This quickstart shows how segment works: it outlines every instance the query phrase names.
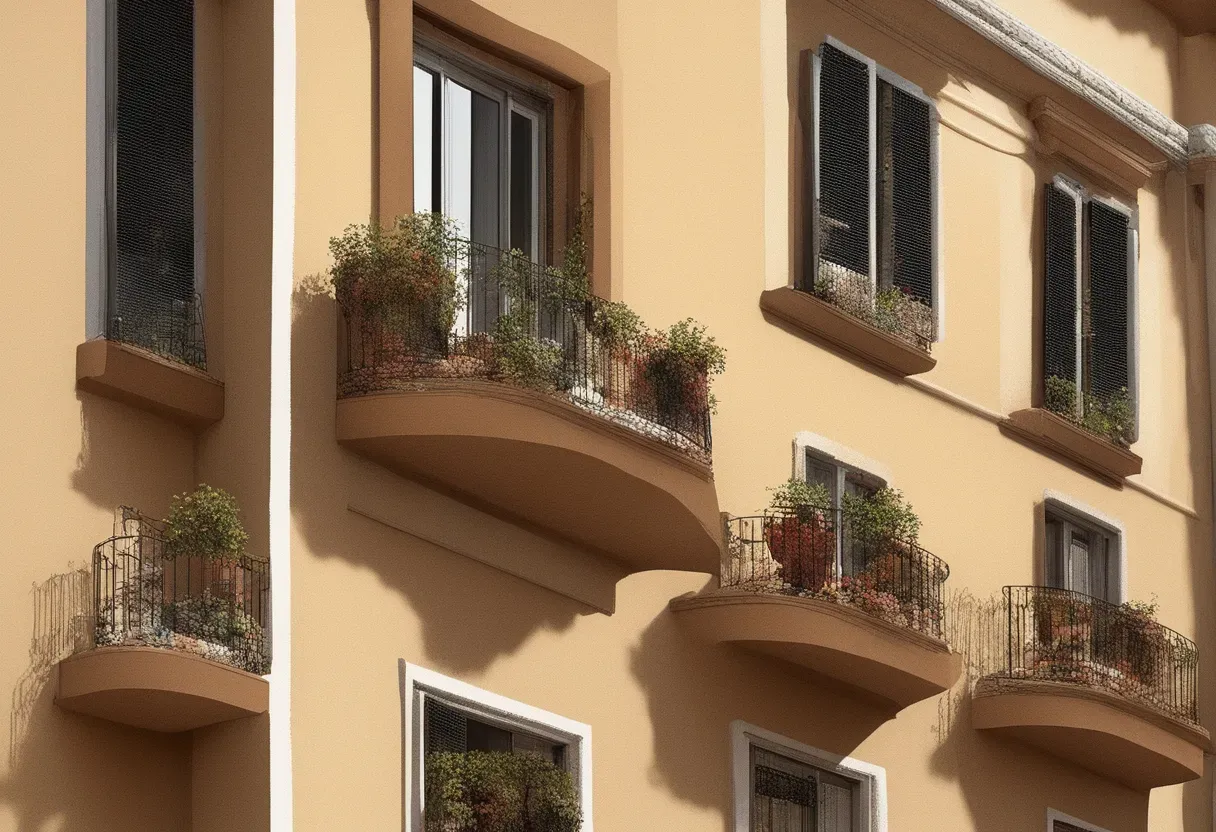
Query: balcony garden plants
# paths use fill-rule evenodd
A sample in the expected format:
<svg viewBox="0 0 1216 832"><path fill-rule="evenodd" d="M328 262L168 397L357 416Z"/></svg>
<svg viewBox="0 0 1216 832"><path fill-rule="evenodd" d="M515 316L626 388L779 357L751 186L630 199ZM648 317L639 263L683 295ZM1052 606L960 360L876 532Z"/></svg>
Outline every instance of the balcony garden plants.
<svg viewBox="0 0 1216 832"><path fill-rule="evenodd" d="M1075 382L1055 375L1046 378L1044 393L1044 408L1095 435L1121 448L1130 448L1135 428L1135 415L1134 404L1128 390L1124 387L1111 395L1105 397L1086 392L1080 395Z"/></svg>
<svg viewBox="0 0 1216 832"><path fill-rule="evenodd" d="M883 287L876 291L870 277L827 260L822 260L810 293L854 317L871 325L921 350L928 351L934 338L935 320L933 309L899 287Z"/></svg>
<svg viewBox="0 0 1216 832"><path fill-rule="evenodd" d="M528 753L470 751L434 753L427 756L425 782L425 832L578 832L582 825L582 815L573 779L569 773L540 755Z"/></svg>

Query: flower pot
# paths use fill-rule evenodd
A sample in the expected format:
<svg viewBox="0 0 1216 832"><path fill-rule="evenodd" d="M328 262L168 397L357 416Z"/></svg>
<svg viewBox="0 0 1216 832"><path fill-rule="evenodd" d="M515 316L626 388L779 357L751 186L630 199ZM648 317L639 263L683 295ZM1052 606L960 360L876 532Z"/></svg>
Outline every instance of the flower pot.
<svg viewBox="0 0 1216 832"><path fill-rule="evenodd" d="M835 570L836 546L836 535L821 515L807 520L794 516L768 518L765 523L764 537L772 558L779 564L782 580L797 589L817 590L831 579Z"/></svg>

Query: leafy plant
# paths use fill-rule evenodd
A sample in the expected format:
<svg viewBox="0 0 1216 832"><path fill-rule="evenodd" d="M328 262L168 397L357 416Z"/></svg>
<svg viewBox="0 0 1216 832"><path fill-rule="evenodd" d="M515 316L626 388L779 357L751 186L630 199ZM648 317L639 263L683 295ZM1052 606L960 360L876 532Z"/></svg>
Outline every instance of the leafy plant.
<svg viewBox="0 0 1216 832"><path fill-rule="evenodd" d="M911 505L907 503L900 491L888 487L884 487L866 495L845 494L842 500L843 515L853 536L860 539L875 540L879 539L915 543L918 539L921 522Z"/></svg>
<svg viewBox="0 0 1216 832"><path fill-rule="evenodd" d="M820 483L811 483L796 477L792 477L777 487L768 488L771 495L768 509L774 513L798 513L801 508L812 507L819 509L831 509L831 498L826 488Z"/></svg>
<svg viewBox="0 0 1216 832"><path fill-rule="evenodd" d="M234 660L249 672L262 673L269 671L269 663L264 654L265 635L264 628L241 606L230 597L205 591L199 595L182 598L164 605L161 618L164 627L173 633L197 639L227 648L235 652Z"/></svg>
<svg viewBox="0 0 1216 832"><path fill-rule="evenodd" d="M582 815L572 776L541 755L475 751L461 753L445 752L428 755L426 759L426 832L578 832L582 824Z"/></svg>
<svg viewBox="0 0 1216 832"><path fill-rule="evenodd" d="M1053 375L1048 377L1045 382L1044 393L1044 407L1048 410L1070 420L1076 420L1077 390L1075 383L1070 380Z"/></svg>
<svg viewBox="0 0 1216 832"><path fill-rule="evenodd" d="M168 517L165 521L165 552L167 557L192 556L210 559L238 559L244 552L248 537L240 518L239 508L235 497L227 491L201 483L193 492L173 497Z"/></svg>
<svg viewBox="0 0 1216 832"><path fill-rule="evenodd" d="M562 353L560 345L549 339L536 338L515 316L501 316L495 326L492 350L495 369L500 375L521 385L544 391L551 391L561 385Z"/></svg>

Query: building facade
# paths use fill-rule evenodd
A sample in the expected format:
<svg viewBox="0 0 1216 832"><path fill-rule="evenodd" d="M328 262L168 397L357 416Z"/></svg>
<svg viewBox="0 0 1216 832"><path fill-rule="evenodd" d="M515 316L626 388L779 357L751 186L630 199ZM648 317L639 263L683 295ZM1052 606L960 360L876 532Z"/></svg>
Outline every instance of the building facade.
<svg viewBox="0 0 1216 832"><path fill-rule="evenodd" d="M525 782L550 829L877 832L888 830L1212 830L1209 722L1213 707L1212 280L1216 279L1216 92L1216 12L1196 0L723 0L710 4L439 0L294 3L289 0L85 0L59 7L5 2L1 28L0 241L9 395L0 461L10 554L0 592L0 692L12 697L0 778L0 832L101 830L474 829L460 813L502 811Z"/></svg>

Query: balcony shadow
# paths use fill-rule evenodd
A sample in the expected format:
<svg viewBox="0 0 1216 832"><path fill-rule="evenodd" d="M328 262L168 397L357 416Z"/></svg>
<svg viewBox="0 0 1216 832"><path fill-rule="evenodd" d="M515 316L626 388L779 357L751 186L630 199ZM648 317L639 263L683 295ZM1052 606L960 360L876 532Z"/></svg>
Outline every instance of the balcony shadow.
<svg viewBox="0 0 1216 832"><path fill-rule="evenodd" d="M642 633L631 655L631 671L646 695L653 736L650 777L680 800L720 812L725 820L733 816L731 770L720 761L730 758L730 725L735 719L744 721L833 754L847 756L895 714L860 701L856 695L824 685L824 681L798 666L736 648L709 645L692 636L665 607Z"/></svg>
<svg viewBox="0 0 1216 832"><path fill-rule="evenodd" d="M593 613L590 608L351 510L373 500L380 504L444 506L435 492L347 451L335 442L337 306L318 275L303 279L294 294L292 408L292 508L294 529L306 543L304 556L372 572L381 584L407 602L421 629L424 657L406 657L444 671L464 674L482 671L500 657L514 652L539 630L560 631L569 628L579 616ZM327 602L303 592L296 597L297 615L310 616L300 605ZM502 581L516 582L519 591L503 592ZM416 518L431 524L443 521L435 516Z"/></svg>
<svg viewBox="0 0 1216 832"><path fill-rule="evenodd" d="M15 832L42 832L53 827L60 832L106 832L139 828L187 831L190 827L190 735L154 734L60 711L54 704L56 664L63 658L92 644L92 579L89 570L81 566L51 577L31 590L34 626L29 649L28 665L12 691L7 774L0 779L0 803L16 820ZM121 772L124 783L139 783L151 788L119 789L107 772Z"/></svg>

